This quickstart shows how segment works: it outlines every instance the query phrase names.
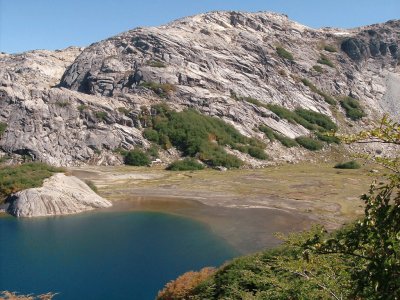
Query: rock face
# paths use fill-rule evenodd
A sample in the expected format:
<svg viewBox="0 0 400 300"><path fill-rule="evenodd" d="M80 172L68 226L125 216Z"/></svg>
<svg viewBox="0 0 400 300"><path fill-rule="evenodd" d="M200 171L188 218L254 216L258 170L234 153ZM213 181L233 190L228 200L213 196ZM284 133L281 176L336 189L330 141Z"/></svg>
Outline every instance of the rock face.
<svg viewBox="0 0 400 300"><path fill-rule="evenodd" d="M269 143L263 134L253 129L263 124L291 138L309 134L308 130L300 125L287 122L268 110L245 101L238 101L236 96L257 98L262 103L275 103L290 109L302 107L330 115L347 133L364 128L385 113L400 121L400 96L398 92L400 73L400 20L348 30L327 28L313 29L289 20L286 16L272 13L214 12L181 19L164 26L135 29L91 45L85 49L71 48L60 51L35 51L14 55L0 54L0 121L10 124L0 140L0 149L5 152L27 155L54 165L105 164L117 164L122 163L113 151L117 148L130 149L138 145L146 147L150 144L142 136L143 108L158 102L166 102L176 109L193 107L205 114L218 117L232 124L244 134L264 139L270 150L280 154L271 156L284 160L307 157L301 151L284 148L275 143ZM322 96L303 84L300 79L307 79L323 92L337 98L348 96L358 99L369 116L358 122L345 119L342 107L333 108L323 100ZM142 86L145 81L174 87L167 93L158 93ZM280 57L275 50L279 45L293 54L293 61ZM322 57L328 59L334 66L317 63Z"/></svg>
<svg viewBox="0 0 400 300"><path fill-rule="evenodd" d="M104 199L92 191L86 184L76 177L69 176L59 173L45 180L43 186L39 188L33 188L21 191L14 194L8 199L9 205L7 212L16 217L34 217L59 215L74 214L98 208L104 208L112 206L111 202Z"/></svg>

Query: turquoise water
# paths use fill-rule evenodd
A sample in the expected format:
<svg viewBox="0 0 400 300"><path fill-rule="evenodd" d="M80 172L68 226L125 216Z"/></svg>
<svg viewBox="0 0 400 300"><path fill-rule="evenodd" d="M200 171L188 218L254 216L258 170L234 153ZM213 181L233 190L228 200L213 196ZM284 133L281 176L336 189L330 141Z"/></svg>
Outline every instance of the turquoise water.
<svg viewBox="0 0 400 300"><path fill-rule="evenodd" d="M184 218L160 213L138 212L108 212L55 218L25 219L20 220L10 217L0 218L0 290L9 290L24 293L43 293L51 291L61 293L54 299L136 299L140 300L153 299L166 282L189 270L197 270L205 266L216 266L238 254L228 244L215 235L203 224Z"/></svg>

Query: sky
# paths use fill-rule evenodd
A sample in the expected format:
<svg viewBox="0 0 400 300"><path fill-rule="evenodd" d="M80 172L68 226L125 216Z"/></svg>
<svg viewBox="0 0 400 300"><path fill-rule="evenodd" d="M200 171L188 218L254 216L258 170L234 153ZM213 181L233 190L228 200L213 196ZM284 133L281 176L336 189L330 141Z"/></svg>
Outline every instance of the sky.
<svg viewBox="0 0 400 300"><path fill-rule="evenodd" d="M200 13L218 10L231 10L252 12L263 11L272 11L286 14L293 20L314 28L327 27L353 28L359 26L383 22L392 19L400 19L400 0L278 0L229 0L218 1L207 0L67 0L0 0L0 52L15 53L36 49L61 49L71 46L85 46L98 41L139 26L155 26L167 23L175 19Z"/></svg>

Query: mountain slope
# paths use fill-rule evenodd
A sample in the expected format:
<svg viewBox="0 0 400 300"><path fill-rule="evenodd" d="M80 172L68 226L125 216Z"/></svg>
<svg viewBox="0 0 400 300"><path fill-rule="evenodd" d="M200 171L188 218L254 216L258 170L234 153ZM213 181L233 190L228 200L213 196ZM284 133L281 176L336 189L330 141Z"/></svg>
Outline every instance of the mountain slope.
<svg viewBox="0 0 400 300"><path fill-rule="evenodd" d="M4 152L26 154L53 164L66 165L89 163L115 164L121 161L113 151L117 148L129 149L136 145L147 147L149 143L141 136L143 107L163 101L176 110L191 107L205 114L218 117L233 125L244 135L256 137L267 143L267 149L276 160L294 160L309 157L308 151L298 148L287 149L277 142L268 142L264 134L256 129L265 124L276 132L292 138L310 134L310 130L299 124L280 117L269 108L267 104L275 104L293 110L299 107L325 114L335 120L342 132L350 132L369 125L385 113L398 120L400 115L400 84L399 49L400 20L349 30L327 28L316 30L291 21L286 16L272 13L215 12L181 19L164 26L135 29L91 45L85 49L72 48L57 52L36 51L19 55L1 55L0 60L0 121L10 124L0 140L0 146ZM347 96L353 97L366 113L366 117L356 121L346 118L346 112L339 102ZM39 68L33 68L34 64L53 64L56 71L49 75ZM52 62L58 55L64 58L58 62ZM60 76L62 67L66 71Z"/></svg>

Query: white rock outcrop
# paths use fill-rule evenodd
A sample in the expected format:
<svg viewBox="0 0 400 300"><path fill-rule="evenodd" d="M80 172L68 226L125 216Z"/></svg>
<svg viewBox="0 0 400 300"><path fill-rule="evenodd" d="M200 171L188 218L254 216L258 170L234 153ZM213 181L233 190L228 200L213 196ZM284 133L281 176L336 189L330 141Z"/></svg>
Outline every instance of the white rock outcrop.
<svg viewBox="0 0 400 300"><path fill-rule="evenodd" d="M66 176L60 172L45 180L42 187L23 190L12 195L9 200L10 204L7 210L7 212L16 217L35 217L74 214L98 208L104 208L112 206L111 202L99 196L90 189L88 185L79 179L73 176Z"/></svg>

